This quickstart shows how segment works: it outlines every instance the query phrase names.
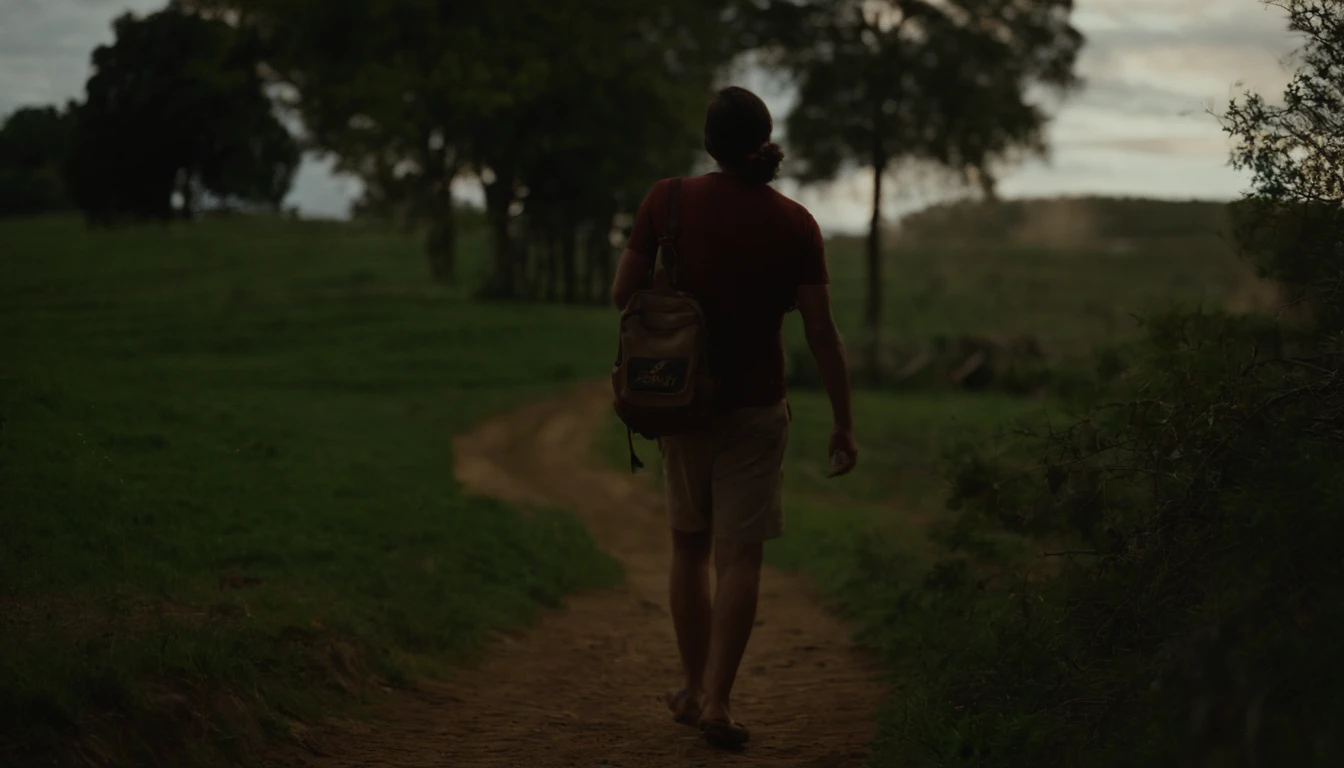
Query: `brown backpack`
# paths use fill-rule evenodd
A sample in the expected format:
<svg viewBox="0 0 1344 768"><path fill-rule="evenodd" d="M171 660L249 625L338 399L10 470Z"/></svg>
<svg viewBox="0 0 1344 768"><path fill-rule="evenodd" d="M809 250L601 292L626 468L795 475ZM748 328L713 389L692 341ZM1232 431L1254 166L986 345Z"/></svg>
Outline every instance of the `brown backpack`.
<svg viewBox="0 0 1344 768"><path fill-rule="evenodd" d="M654 439L694 430L709 423L714 385L707 359L707 327L699 302L681 290L680 260L676 242L680 227L679 212L680 178L669 181L667 232L658 240L663 269L670 279L669 286L640 291L634 294L621 314L618 353L611 377L615 398L615 411L627 427L633 471L643 466L634 451L632 434Z"/></svg>

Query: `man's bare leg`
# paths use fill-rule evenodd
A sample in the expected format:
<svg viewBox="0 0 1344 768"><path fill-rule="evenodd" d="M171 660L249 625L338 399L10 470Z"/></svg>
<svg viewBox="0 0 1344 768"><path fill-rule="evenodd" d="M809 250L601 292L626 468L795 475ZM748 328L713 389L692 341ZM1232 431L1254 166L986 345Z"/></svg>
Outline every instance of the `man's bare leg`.
<svg viewBox="0 0 1344 768"><path fill-rule="evenodd" d="M727 540L719 538L714 543L717 578L717 588L714 600L709 660L705 693L704 721L725 720L732 722L729 707L730 694L747 644L754 625L763 555L763 543Z"/></svg>
<svg viewBox="0 0 1344 768"><path fill-rule="evenodd" d="M699 704L704 688L704 676L710 643L712 614L708 567L713 540L711 532L690 533L673 530L673 560L669 589L669 600L684 673L684 699L677 714L691 717L692 722L699 709Z"/></svg>

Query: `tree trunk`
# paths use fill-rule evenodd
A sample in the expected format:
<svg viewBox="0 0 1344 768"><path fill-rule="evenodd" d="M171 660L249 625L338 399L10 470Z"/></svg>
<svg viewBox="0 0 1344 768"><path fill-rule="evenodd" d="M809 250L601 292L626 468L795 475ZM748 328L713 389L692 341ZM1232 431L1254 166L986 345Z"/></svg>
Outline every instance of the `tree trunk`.
<svg viewBox="0 0 1344 768"><path fill-rule="evenodd" d="M432 277L437 282L453 285L457 282L456 266L457 246L455 212L449 185L445 183L441 189L436 189L432 194L430 226L425 247Z"/></svg>
<svg viewBox="0 0 1344 768"><path fill-rule="evenodd" d="M573 222L574 216L566 214L561 224L560 233L563 238L562 249L562 258L564 289L564 299L567 304L574 304L577 300L577 232Z"/></svg>
<svg viewBox="0 0 1344 768"><path fill-rule="evenodd" d="M582 250L583 264L580 280L580 301L588 303L593 302L594 288L594 282L596 273L594 236L593 232L598 228L597 218L590 223L590 229L584 241L584 246Z"/></svg>
<svg viewBox="0 0 1344 768"><path fill-rule="evenodd" d="M882 305L882 245L881 238L882 216L882 183L886 165L886 161L880 140L874 142L873 169L874 174L873 207L867 242L867 288L864 321L865 325L865 336L863 354L865 371L872 384L879 384L882 376L881 365L882 358L881 335Z"/></svg>
<svg viewBox="0 0 1344 768"><path fill-rule="evenodd" d="M484 186L495 267L491 285L488 293L492 298L509 299L516 297L516 274L515 256L510 234L510 207L513 202L512 179L497 169L495 181Z"/></svg>
<svg viewBox="0 0 1344 768"><path fill-rule="evenodd" d="M195 201L193 193L191 172L187 171L183 175L179 193L182 199L181 206L178 216L184 220L190 220L194 212Z"/></svg>
<svg viewBox="0 0 1344 768"><path fill-rule="evenodd" d="M427 134L424 143L424 154L421 160L426 173L426 184L422 190L412 191L416 198L410 202L416 208L421 208L421 200L425 200L429 224L425 247L432 278L437 282L452 285L456 280L456 227L455 212L451 186L458 170L456 162L450 163L446 148L434 148ZM411 210L408 218L413 220L419 211Z"/></svg>
<svg viewBox="0 0 1344 768"><path fill-rule="evenodd" d="M538 268L533 259L534 244L529 236L513 242L516 285L515 296L527 298L529 300L538 300L541 289L541 281Z"/></svg>
<svg viewBox="0 0 1344 768"><path fill-rule="evenodd" d="M613 253L615 249L609 246L604 251L599 262L600 297L603 303L607 302L614 280L615 257ZM626 230L621 242L628 242L630 233Z"/></svg>
<svg viewBox="0 0 1344 768"><path fill-rule="evenodd" d="M583 278L584 300L596 303L603 303L606 287L600 284L603 272L602 261L610 259L610 236L612 213L605 211L593 220L585 250L585 266Z"/></svg>
<svg viewBox="0 0 1344 768"><path fill-rule="evenodd" d="M547 227L546 233L547 253L547 301L554 302L558 300L559 294L558 282L559 274L558 264L559 258L559 249L555 231L553 227Z"/></svg>

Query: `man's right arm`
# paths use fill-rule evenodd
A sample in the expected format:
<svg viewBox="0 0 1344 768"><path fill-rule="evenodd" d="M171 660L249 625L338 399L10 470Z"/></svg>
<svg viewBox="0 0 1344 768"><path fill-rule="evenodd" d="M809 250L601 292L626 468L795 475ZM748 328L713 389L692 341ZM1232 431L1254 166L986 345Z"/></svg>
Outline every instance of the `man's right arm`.
<svg viewBox="0 0 1344 768"><path fill-rule="evenodd" d="M851 385L845 349L833 316L828 285L800 285L797 290L797 302L804 324L806 339L817 364L822 381L831 402L834 424L827 451L834 457L839 451L845 454L844 460L832 468L832 476L843 475L852 470L857 462L857 447L854 436Z"/></svg>

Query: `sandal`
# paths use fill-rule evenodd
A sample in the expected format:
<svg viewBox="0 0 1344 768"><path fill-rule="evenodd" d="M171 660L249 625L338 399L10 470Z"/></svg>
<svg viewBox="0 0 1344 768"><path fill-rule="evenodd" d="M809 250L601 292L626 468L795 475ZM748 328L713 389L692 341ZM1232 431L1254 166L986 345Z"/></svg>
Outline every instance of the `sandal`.
<svg viewBox="0 0 1344 768"><path fill-rule="evenodd" d="M739 750L749 741L749 730L739 723L723 718L715 718L717 719L700 722L700 727L703 737L707 743L716 748L727 750Z"/></svg>
<svg viewBox="0 0 1344 768"><path fill-rule="evenodd" d="M675 721L681 725L695 726L700 722L701 708L698 701L690 700L688 691L683 689L675 692L669 692L664 695L664 700L669 710L673 712Z"/></svg>

